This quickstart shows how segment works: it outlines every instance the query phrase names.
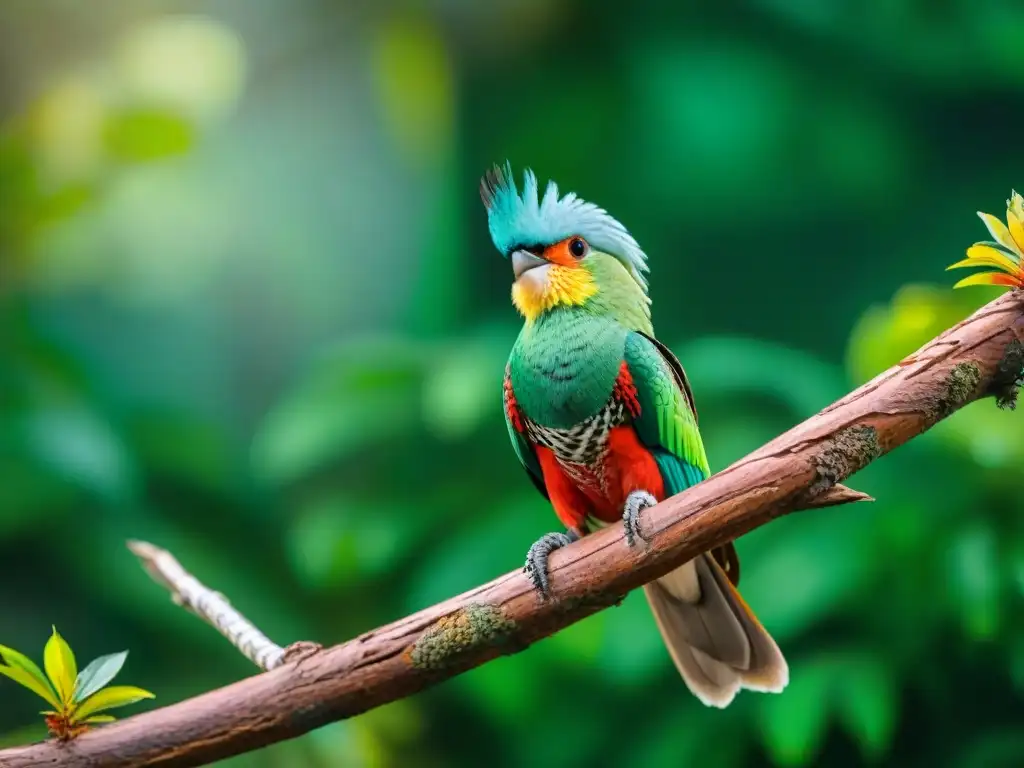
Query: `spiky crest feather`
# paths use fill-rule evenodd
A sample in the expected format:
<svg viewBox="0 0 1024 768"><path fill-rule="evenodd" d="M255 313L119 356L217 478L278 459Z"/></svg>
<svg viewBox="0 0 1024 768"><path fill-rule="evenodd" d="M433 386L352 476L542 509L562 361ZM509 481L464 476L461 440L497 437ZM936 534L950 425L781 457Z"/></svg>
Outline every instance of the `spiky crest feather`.
<svg viewBox="0 0 1024 768"><path fill-rule="evenodd" d="M538 182L533 170L525 169L522 195L520 197L509 162L503 167L495 166L481 179L480 194L488 213L489 232L496 248L506 257L517 247L553 244L573 235L582 236L594 248L617 258L646 292L648 284L643 273L648 271L646 255L626 228L603 209L579 198L572 191L560 198L557 184L550 180L541 200Z"/></svg>

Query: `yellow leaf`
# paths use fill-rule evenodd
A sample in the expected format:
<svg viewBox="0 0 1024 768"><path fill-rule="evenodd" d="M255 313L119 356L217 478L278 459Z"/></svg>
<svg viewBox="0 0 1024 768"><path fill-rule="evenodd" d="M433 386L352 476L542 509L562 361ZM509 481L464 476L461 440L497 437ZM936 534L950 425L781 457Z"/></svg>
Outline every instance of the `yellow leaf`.
<svg viewBox="0 0 1024 768"><path fill-rule="evenodd" d="M70 647L53 626L53 632L44 649L44 665L47 674L65 709L71 704L77 676L77 667L74 655Z"/></svg>
<svg viewBox="0 0 1024 768"><path fill-rule="evenodd" d="M51 685L37 665L27 657L11 648L0 645L0 673L35 693L56 708L60 708L59 700Z"/></svg>
<svg viewBox="0 0 1024 768"><path fill-rule="evenodd" d="M947 267L947 270L964 267L974 267L987 266L994 267L1008 273L1016 273L1021 267L1006 254L997 248L983 244L976 244L967 249L967 258Z"/></svg>
<svg viewBox="0 0 1024 768"><path fill-rule="evenodd" d="M985 224L993 238L1000 244L1014 251L1016 246L1014 241L1006 225L996 217L990 214L978 211L977 214Z"/></svg>
<svg viewBox="0 0 1024 768"><path fill-rule="evenodd" d="M986 285L1017 287L1021 286L1021 279L1013 276L1001 273L985 272L971 275L957 282L953 287L955 289L969 286Z"/></svg>
<svg viewBox="0 0 1024 768"><path fill-rule="evenodd" d="M115 717L111 715L95 715L88 718L83 722L90 725L108 723L116 721Z"/></svg>
<svg viewBox="0 0 1024 768"><path fill-rule="evenodd" d="M154 694L143 689L131 686L113 686L99 691L88 698L78 706L74 713L74 719L78 722L102 711L135 703L143 699L155 698Z"/></svg>

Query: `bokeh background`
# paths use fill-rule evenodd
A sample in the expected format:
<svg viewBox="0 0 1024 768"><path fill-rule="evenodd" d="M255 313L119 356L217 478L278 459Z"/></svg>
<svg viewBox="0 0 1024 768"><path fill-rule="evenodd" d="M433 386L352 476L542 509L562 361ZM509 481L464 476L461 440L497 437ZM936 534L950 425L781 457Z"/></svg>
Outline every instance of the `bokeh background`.
<svg viewBox="0 0 1024 768"><path fill-rule="evenodd" d="M730 0L700 3L424 0L420 2L4 0L0 7L0 641L38 658L53 622L83 658L130 648L122 681L150 688L165 705L254 672L215 632L170 603L123 546L130 536L164 545L278 640L341 641L518 567L530 542L556 525L509 448L500 405L501 370L519 325L508 300L510 267L490 246L476 181L489 164L506 158L609 208L650 252L656 328L682 359L693 382L712 468L721 468L861 383L995 295L986 288L955 293L944 268L986 234L975 210L1001 214L1013 184L1024 185L1020 128L1024 121L1024 5L1006 0ZM742 695L725 713L701 708L677 678L639 594L515 656L498 660L435 689L225 766L717 766L1024 766L1024 520L1020 498L1024 417L975 404L853 479L877 503L792 515L742 539L743 591L791 660L792 682L784 696ZM43 736L32 695L0 679L0 744L23 743Z"/></svg>

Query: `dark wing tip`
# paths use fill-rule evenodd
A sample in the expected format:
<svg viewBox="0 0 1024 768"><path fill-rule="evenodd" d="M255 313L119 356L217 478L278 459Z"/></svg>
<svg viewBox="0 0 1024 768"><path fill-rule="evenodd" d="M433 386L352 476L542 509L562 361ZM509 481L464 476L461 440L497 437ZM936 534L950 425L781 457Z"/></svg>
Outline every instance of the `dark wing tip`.
<svg viewBox="0 0 1024 768"><path fill-rule="evenodd" d="M490 209L499 190L504 187L508 186L509 180L505 170L497 165L493 165L484 175L480 183L480 193L482 201L486 208Z"/></svg>

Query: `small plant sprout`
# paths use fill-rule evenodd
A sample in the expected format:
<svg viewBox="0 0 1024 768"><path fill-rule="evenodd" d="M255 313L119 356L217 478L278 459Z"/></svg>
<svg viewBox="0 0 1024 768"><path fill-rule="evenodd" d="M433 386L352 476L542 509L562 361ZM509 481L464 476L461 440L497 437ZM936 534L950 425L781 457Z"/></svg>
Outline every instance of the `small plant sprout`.
<svg viewBox="0 0 1024 768"><path fill-rule="evenodd" d="M63 741L73 739L95 724L113 722L115 718L102 712L154 697L149 691L131 686L107 686L120 671L127 657L127 651L102 656L94 660L78 673L75 657L70 647L55 628L44 649L44 672L25 655L0 644L0 673L44 699L53 709L42 712L51 736Z"/></svg>
<svg viewBox="0 0 1024 768"><path fill-rule="evenodd" d="M1024 287L1024 197L1013 191L1007 203L1006 224L991 214L977 212L994 240L975 243L966 251L968 257L946 268L986 267L996 271L977 272L955 283L954 288L976 285L991 285L1018 288Z"/></svg>

